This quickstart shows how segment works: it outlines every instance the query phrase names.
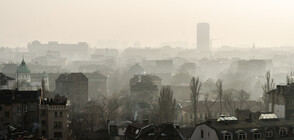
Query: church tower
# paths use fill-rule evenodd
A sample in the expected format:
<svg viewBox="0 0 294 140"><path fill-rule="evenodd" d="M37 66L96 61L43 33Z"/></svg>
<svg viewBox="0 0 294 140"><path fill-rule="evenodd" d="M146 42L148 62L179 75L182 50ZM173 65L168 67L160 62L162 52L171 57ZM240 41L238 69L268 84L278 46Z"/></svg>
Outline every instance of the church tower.
<svg viewBox="0 0 294 140"><path fill-rule="evenodd" d="M31 81L31 76L30 71L27 66L24 60L24 58L21 63L18 67L17 69L17 73L16 78L17 76L17 82L21 82L30 83Z"/></svg>

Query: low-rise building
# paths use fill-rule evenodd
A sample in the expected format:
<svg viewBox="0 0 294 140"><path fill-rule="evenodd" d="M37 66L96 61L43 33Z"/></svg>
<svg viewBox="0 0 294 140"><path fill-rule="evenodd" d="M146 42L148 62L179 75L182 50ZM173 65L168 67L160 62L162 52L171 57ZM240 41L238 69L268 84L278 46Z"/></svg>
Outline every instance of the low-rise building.
<svg viewBox="0 0 294 140"><path fill-rule="evenodd" d="M275 114L261 114L258 120L249 119L247 120L239 120L235 117L228 117L222 116L217 119L207 121L196 126L190 140L290 140L294 139L294 131L293 124L294 126L294 121L292 120L279 119Z"/></svg>
<svg viewBox="0 0 294 140"><path fill-rule="evenodd" d="M233 107L233 105L232 106L232 108L226 107L225 103L223 101L222 106L222 112L220 112L220 103L219 101L215 102L211 101L204 102L206 101L199 101L197 105L197 123L201 123L206 121L208 119L215 119L222 115L231 116L231 115L235 115L235 110L240 109L244 110L245 109L249 109L254 112L259 111L260 102L252 101L246 101L242 107L241 109L239 106L237 106ZM194 115L192 105L188 105L183 107L182 112L176 117L178 118L182 117L182 119L180 123L184 125L185 126L189 126L194 125ZM240 104L238 101L234 101L232 104ZM235 109L233 112L232 109Z"/></svg>
<svg viewBox="0 0 294 140"><path fill-rule="evenodd" d="M277 88L268 92L269 110L271 112L276 113L279 118L294 119L294 93L293 95L294 89L294 83L286 85L277 85Z"/></svg>
<svg viewBox="0 0 294 140"><path fill-rule="evenodd" d="M0 90L0 139L4 137L6 134L7 126L10 125L17 128L21 130L24 130L32 133L33 134L37 135L39 126L38 127L39 121L38 106L40 102L41 96L41 90L35 91L29 91L7 90Z"/></svg>
<svg viewBox="0 0 294 140"><path fill-rule="evenodd" d="M44 99L42 100L40 105L39 106L39 113L40 119L39 124L41 125L39 133L40 136L51 139L56 139L67 140L68 136L68 125L67 121L68 115L68 108L66 104L67 103L67 99L58 95L57 95L52 99Z"/></svg>
<svg viewBox="0 0 294 140"><path fill-rule="evenodd" d="M66 96L70 101L72 107L73 105L74 110L71 111L76 112L77 112L81 110L88 101L88 78L82 73L72 73L68 74L64 73L66 74L61 74L56 80L56 87L55 92L63 96Z"/></svg>
<svg viewBox="0 0 294 140"><path fill-rule="evenodd" d="M185 139L178 129L180 128L172 123L166 123L155 126L155 125L144 122L142 123L136 122L129 125L128 126L125 132L125 139L128 140L143 140L141 139L148 140L183 140Z"/></svg>

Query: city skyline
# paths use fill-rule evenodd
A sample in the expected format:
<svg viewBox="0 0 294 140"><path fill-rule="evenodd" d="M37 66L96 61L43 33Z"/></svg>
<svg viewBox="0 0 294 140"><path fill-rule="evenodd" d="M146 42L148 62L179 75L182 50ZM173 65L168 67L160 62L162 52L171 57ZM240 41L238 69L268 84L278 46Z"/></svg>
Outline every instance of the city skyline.
<svg viewBox="0 0 294 140"><path fill-rule="evenodd" d="M196 47L196 25L200 22L208 22L211 26L211 33L212 47L215 48L225 45L234 46L251 46L254 42L258 47L289 46L294 46L294 31L293 22L294 11L291 6L294 2L290 0L279 1L275 0L264 0L256 1L252 0L237 2L232 0L218 1L194 1L190 0L184 1L175 0L169 1L141 1L139 2L132 0L122 2L116 1L89 1L85 2L80 0L72 1L35 1L31 0L25 1L10 1L4 0L0 2L0 16L2 19L0 25L0 45L10 47L26 47L27 43L37 39L42 42L55 41L68 43L83 42L87 42L93 47L97 46L97 40L126 40L131 47L133 42L140 41L142 46L155 47L162 42L173 41L188 41L192 49Z"/></svg>

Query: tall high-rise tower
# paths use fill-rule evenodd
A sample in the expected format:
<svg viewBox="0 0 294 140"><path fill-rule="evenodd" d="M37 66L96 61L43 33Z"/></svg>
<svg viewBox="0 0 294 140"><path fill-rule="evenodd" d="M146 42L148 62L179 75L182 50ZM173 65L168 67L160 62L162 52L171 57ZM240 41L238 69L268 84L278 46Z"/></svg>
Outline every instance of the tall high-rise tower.
<svg viewBox="0 0 294 140"><path fill-rule="evenodd" d="M198 23L197 26L197 49L204 50L209 50L210 48L210 25L207 23Z"/></svg>

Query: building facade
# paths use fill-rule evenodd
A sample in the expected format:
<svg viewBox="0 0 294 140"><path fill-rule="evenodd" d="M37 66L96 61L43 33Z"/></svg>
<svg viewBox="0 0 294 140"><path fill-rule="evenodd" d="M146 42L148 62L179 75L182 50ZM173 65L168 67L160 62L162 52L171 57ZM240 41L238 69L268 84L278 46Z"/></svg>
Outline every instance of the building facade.
<svg viewBox="0 0 294 140"><path fill-rule="evenodd" d="M0 90L0 136L2 136L2 138L6 135L7 131L6 132L7 128L8 125L12 126L21 130L24 130L36 135L38 134L38 127L39 119L38 110L38 106L40 102L41 96L41 90L35 91L29 91L7 90Z"/></svg>
<svg viewBox="0 0 294 140"><path fill-rule="evenodd" d="M293 128L294 122L292 119L291 121L283 119L278 119L276 115L272 114L261 114L258 120L254 120L250 119L246 120L238 120L234 117L228 117L222 116L216 120L211 120L196 126L190 140L290 140L294 139L294 130Z"/></svg>
<svg viewBox="0 0 294 140"><path fill-rule="evenodd" d="M63 96L66 96L70 101L70 103L73 108L72 112L79 111L80 111L84 105L88 102L88 79L84 74L80 73L72 73L68 74L61 74L56 80L56 87L55 92Z"/></svg>
<svg viewBox="0 0 294 140"><path fill-rule="evenodd" d="M275 113L280 118L284 118L294 120L294 93L293 95L294 89L294 84L292 83L293 84L283 85L277 85L277 88L268 92L269 106L269 111Z"/></svg>
<svg viewBox="0 0 294 140"><path fill-rule="evenodd" d="M67 120L68 112L68 108L66 104L68 100L64 97L56 96L54 98L50 99L42 100L40 105L39 106L39 117L40 115L39 123L41 126L39 131L39 135L46 138L53 139L67 140L68 136L68 125Z"/></svg>

